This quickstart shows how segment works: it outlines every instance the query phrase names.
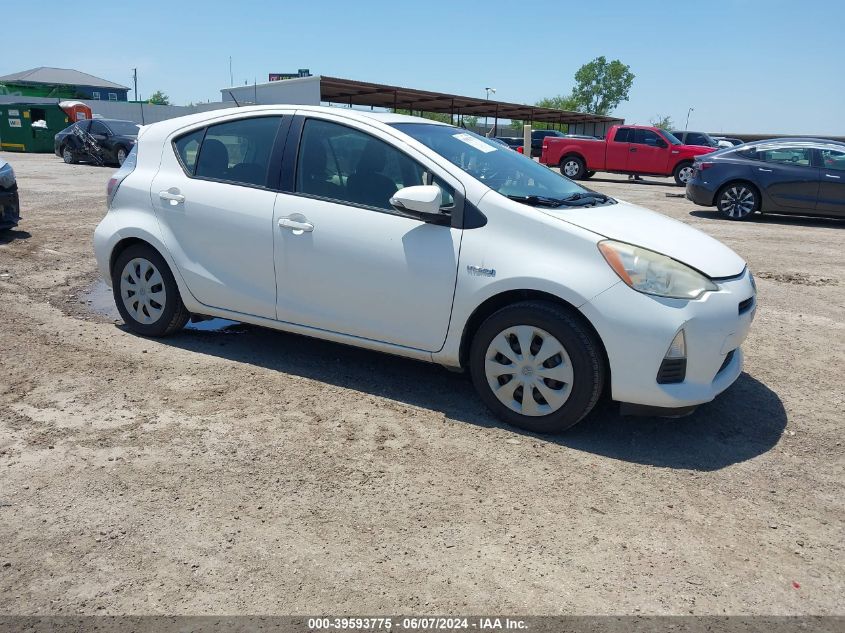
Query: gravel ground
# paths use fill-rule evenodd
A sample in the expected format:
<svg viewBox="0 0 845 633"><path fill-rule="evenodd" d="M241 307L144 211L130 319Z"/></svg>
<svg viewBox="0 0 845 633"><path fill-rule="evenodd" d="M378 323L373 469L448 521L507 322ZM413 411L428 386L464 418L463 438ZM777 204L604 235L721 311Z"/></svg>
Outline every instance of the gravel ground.
<svg viewBox="0 0 845 633"><path fill-rule="evenodd" d="M166 340L144 340L92 309L84 292L97 280L90 235L104 212L105 185L112 169L65 165L55 156L2 154L18 171L24 218L17 230L0 235L0 614L376 613L659 614L843 614L845 589L843 458L845 342L845 221L766 217L735 224L671 195L681 191L660 178L634 184L612 175L593 179L595 189L650 207L720 238L747 259L758 280L760 308L747 343L745 374L716 401L681 420L620 418L608 403L572 431L557 438L531 436L499 424L480 405L467 378L433 366L248 326L222 331L187 331Z"/></svg>

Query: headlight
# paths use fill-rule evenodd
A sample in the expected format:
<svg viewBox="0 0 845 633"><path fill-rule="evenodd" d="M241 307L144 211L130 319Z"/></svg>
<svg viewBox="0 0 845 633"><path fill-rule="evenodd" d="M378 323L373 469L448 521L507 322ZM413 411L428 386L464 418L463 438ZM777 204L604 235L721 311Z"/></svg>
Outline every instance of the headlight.
<svg viewBox="0 0 845 633"><path fill-rule="evenodd" d="M608 240L599 243L598 247L607 262L623 281L632 288L643 293L664 297L686 299L696 299L705 292L718 290L717 286L708 278L691 268L669 257L653 251L624 243Z"/></svg>
<svg viewBox="0 0 845 633"><path fill-rule="evenodd" d="M11 165L7 163L0 170L0 188L4 188L8 189L15 185L16 180L14 171L11 166Z"/></svg>

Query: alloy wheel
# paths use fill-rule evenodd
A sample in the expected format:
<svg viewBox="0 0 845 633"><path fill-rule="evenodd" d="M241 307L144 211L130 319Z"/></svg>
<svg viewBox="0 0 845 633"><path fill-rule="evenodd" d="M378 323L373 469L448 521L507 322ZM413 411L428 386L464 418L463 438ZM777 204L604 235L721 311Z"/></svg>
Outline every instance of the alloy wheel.
<svg viewBox="0 0 845 633"><path fill-rule="evenodd" d="M559 410L567 401L571 393L574 373L570 356L559 340L545 330L533 326L519 325L505 329L491 340L485 356L485 375L490 388L497 399L514 412L528 416L544 416Z"/></svg>
<svg viewBox="0 0 845 633"><path fill-rule="evenodd" d="M744 218L753 212L755 204L755 197L753 192L745 186L739 185L725 190L722 195L719 201L719 207L721 211L730 217L736 219Z"/></svg>
<svg viewBox="0 0 845 633"><path fill-rule="evenodd" d="M69 164L73 162L73 155L71 151L67 148L66 147L63 151L62 155L64 162Z"/></svg>
<svg viewBox="0 0 845 633"><path fill-rule="evenodd" d="M119 148L117 154L117 159L120 166L122 166L125 160L127 155L125 149L121 148Z"/></svg>
<svg viewBox="0 0 845 633"><path fill-rule="evenodd" d="M162 316L166 302L166 295L163 278L160 272L152 262L143 258L134 258L124 266L120 279L120 296L124 306L131 317L141 324L153 324Z"/></svg>
<svg viewBox="0 0 845 633"><path fill-rule="evenodd" d="M569 160L564 163L563 171L566 176L572 178L578 175L580 171L580 165L577 161L573 160Z"/></svg>

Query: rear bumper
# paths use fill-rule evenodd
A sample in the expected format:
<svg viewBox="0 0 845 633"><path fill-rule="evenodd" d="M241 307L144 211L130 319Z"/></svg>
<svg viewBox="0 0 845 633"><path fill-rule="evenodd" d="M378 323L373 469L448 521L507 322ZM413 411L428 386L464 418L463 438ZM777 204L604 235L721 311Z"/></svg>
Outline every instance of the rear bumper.
<svg viewBox="0 0 845 633"><path fill-rule="evenodd" d="M720 290L708 293L696 300L662 299L639 293L620 282L580 308L596 329L604 344L610 366L612 399L625 403L678 410L711 401L734 382L742 372L743 355L739 347L747 336L756 308L756 295L749 272L745 270L739 277L717 281ZM657 380L658 371L671 342L681 328L685 334L687 361L683 382L660 384ZM739 305L750 298L752 302ZM669 415L680 415L677 410Z"/></svg>
<svg viewBox="0 0 845 633"><path fill-rule="evenodd" d="M714 204L715 192L697 183L691 181L686 184L686 198L697 205L704 206L713 206Z"/></svg>
<svg viewBox="0 0 845 633"><path fill-rule="evenodd" d="M0 229L7 229L12 228L17 225L20 219L20 214L19 197L17 191L8 192L0 191Z"/></svg>

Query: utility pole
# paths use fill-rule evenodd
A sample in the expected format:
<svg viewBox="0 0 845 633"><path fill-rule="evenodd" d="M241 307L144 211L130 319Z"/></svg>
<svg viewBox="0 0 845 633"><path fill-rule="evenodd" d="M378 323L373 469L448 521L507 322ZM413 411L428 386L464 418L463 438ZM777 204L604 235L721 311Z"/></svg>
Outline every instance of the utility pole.
<svg viewBox="0 0 845 633"><path fill-rule="evenodd" d="M496 88L485 87L486 95L486 99L489 103L489 97L491 92L495 94L496 92ZM484 124L485 130L486 130L488 123L488 117L489 116L485 115L485 126Z"/></svg>
<svg viewBox="0 0 845 633"><path fill-rule="evenodd" d="M133 72L134 92L135 99L139 104L141 117L143 126L145 124L145 120L143 107L143 103L142 103L138 93L137 68L133 68Z"/></svg>
<svg viewBox="0 0 845 633"><path fill-rule="evenodd" d="M685 127L685 132L688 131L688 126L690 115L691 112L694 111L694 107L690 107L688 110Z"/></svg>
<svg viewBox="0 0 845 633"><path fill-rule="evenodd" d="M233 77L232 64L232 58L233 57L229 56L229 66L230 82L230 86L234 85Z"/></svg>

